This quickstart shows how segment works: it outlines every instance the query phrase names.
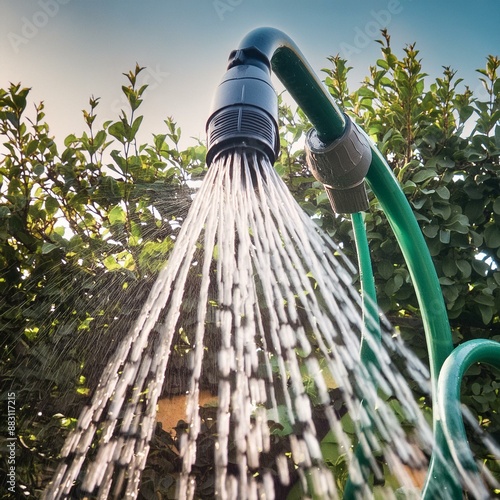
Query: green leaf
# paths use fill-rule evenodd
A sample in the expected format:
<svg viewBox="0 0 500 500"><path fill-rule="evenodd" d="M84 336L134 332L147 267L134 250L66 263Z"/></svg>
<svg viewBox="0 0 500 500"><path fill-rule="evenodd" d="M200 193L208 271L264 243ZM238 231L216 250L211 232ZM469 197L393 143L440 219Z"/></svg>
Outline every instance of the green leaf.
<svg viewBox="0 0 500 500"><path fill-rule="evenodd" d="M133 256L129 251L125 250L125 251L121 252L116 256L122 268L132 271L135 269L135 262Z"/></svg>
<svg viewBox="0 0 500 500"><path fill-rule="evenodd" d="M45 242L44 242L42 246L42 254L47 254L59 248L59 246L53 243Z"/></svg>
<svg viewBox="0 0 500 500"><path fill-rule="evenodd" d="M394 265L390 262L386 260L384 260L379 263L377 267L379 273L384 280L388 280L394 273Z"/></svg>
<svg viewBox="0 0 500 500"><path fill-rule="evenodd" d="M43 174L45 169L44 170L44 166L41 164L39 163L35 165L33 169L33 173L37 176L39 176Z"/></svg>
<svg viewBox="0 0 500 500"><path fill-rule="evenodd" d="M468 261L463 259L461 259L456 261L456 264L461 273L463 278L466 279L470 277L472 271L472 267Z"/></svg>
<svg viewBox="0 0 500 500"><path fill-rule="evenodd" d="M106 139L107 135L105 131L103 130L99 130L101 131L98 131L94 138L93 143L94 148L97 150L103 145Z"/></svg>
<svg viewBox="0 0 500 500"><path fill-rule="evenodd" d="M471 200L466 204L464 209L464 213L469 219L473 223L480 220L484 218L484 198L477 200Z"/></svg>
<svg viewBox="0 0 500 500"><path fill-rule="evenodd" d="M116 205L116 206L112 208L108 215L109 221L111 225L113 225L119 223L123 224L126 222L127 218L126 214L122 207L120 205Z"/></svg>
<svg viewBox="0 0 500 500"><path fill-rule="evenodd" d="M496 248L500 247L500 228L494 224L492 224L485 228L484 235L485 242L487 247L492 248Z"/></svg>
<svg viewBox="0 0 500 500"><path fill-rule="evenodd" d="M442 202L435 202L433 205L432 209L433 213L442 217L445 221L449 219L451 215L452 211L450 204Z"/></svg>
<svg viewBox="0 0 500 500"><path fill-rule="evenodd" d="M474 182L467 182L464 187L464 191L470 199L475 200L482 200L484 196L484 189L482 186L478 185Z"/></svg>
<svg viewBox="0 0 500 500"><path fill-rule="evenodd" d="M356 427L349 413L346 413L341 419L342 429L343 429L345 433L353 435L356 434Z"/></svg>
<svg viewBox="0 0 500 500"><path fill-rule="evenodd" d="M135 138L135 136L143 120L143 116L138 116L134 121L131 127L131 130L128 136L128 140L131 141Z"/></svg>
<svg viewBox="0 0 500 500"><path fill-rule="evenodd" d="M467 234L469 230L469 221L466 215L460 214L456 214L445 224L448 230L457 232L461 234Z"/></svg>
<svg viewBox="0 0 500 500"><path fill-rule="evenodd" d="M440 230L439 238L442 244L448 245L450 243L451 237L451 232L447 229L442 229L444 230Z"/></svg>
<svg viewBox="0 0 500 500"><path fill-rule="evenodd" d="M439 279L439 283L442 285L448 285L446 286L453 285L455 282L453 280L447 277L440 277Z"/></svg>
<svg viewBox="0 0 500 500"><path fill-rule="evenodd" d="M75 235L70 239L68 247L68 251L71 252L76 252L74 253L81 251L83 243L81 236L77 235Z"/></svg>
<svg viewBox="0 0 500 500"><path fill-rule="evenodd" d="M32 154L37 150L39 143L39 141L37 140L33 140L29 142L27 147L26 148L26 156L30 156Z"/></svg>
<svg viewBox="0 0 500 500"><path fill-rule="evenodd" d="M450 193L449 189L445 186L441 186L436 189L436 193L437 193L439 197L445 200L449 200L450 198Z"/></svg>
<svg viewBox="0 0 500 500"><path fill-rule="evenodd" d="M279 426L272 426L270 430L271 430L271 434L281 436L286 436L290 435L293 431L288 415L288 411L286 405L278 405L277 410L277 414L273 411L269 411L268 416L268 420L275 421L273 422L279 423Z"/></svg>
<svg viewBox="0 0 500 500"><path fill-rule="evenodd" d="M389 297L393 296L401 287L403 285L404 281L403 277L399 274L395 274L392 278L389 279L384 288L384 290L385 294Z"/></svg>
<svg viewBox="0 0 500 500"><path fill-rule="evenodd" d="M165 144L165 142L166 134L160 134L152 136L154 137L154 143L155 147L158 151L162 150L162 149Z"/></svg>
<svg viewBox="0 0 500 500"><path fill-rule="evenodd" d="M482 293L474 297L474 302L484 305L493 307L495 304L494 297L491 295L487 293Z"/></svg>
<svg viewBox="0 0 500 500"><path fill-rule="evenodd" d="M386 70L389 70L389 64L383 59L378 59L376 62L377 65L382 68Z"/></svg>
<svg viewBox="0 0 500 500"><path fill-rule="evenodd" d="M428 199L427 197L423 196L419 197L421 198L416 198L412 199L412 205L413 205L415 209L420 210L426 203Z"/></svg>
<svg viewBox="0 0 500 500"><path fill-rule="evenodd" d="M375 98L376 96L376 95L372 90L365 87L361 87L358 91L358 95L364 97Z"/></svg>
<svg viewBox="0 0 500 500"><path fill-rule="evenodd" d="M111 156L121 171L117 171L112 165L108 165L108 167L115 171L119 173L124 173L127 171L128 167L126 159L122 157L120 151L116 150L112 150L114 151L111 151Z"/></svg>
<svg viewBox="0 0 500 500"><path fill-rule="evenodd" d="M123 268L122 267L117 261L114 255L110 255L103 260L103 263L108 270L111 271L119 269Z"/></svg>
<svg viewBox="0 0 500 500"><path fill-rule="evenodd" d="M468 120L474 111L474 108L471 106L462 106L460 107L459 108L459 117L461 122L463 123Z"/></svg>
<svg viewBox="0 0 500 500"><path fill-rule="evenodd" d="M150 241L145 243L139 256L139 263L141 267L157 271L164 267L168 253L173 248L173 242L170 238L165 238L162 242Z"/></svg>
<svg viewBox="0 0 500 500"><path fill-rule="evenodd" d="M127 142L126 135L126 133L123 122L119 121L110 125L108 129L108 133L115 137L119 142L123 143L123 144Z"/></svg>
<svg viewBox="0 0 500 500"><path fill-rule="evenodd" d="M500 215L500 196L496 198L493 204L493 210L496 214Z"/></svg>
<svg viewBox="0 0 500 500"><path fill-rule="evenodd" d="M58 210L59 206L59 201L55 198L51 196L48 196L45 200L45 210L46 208L48 215L52 215Z"/></svg>
<svg viewBox="0 0 500 500"><path fill-rule="evenodd" d="M383 78L380 78L379 83L383 86L390 87L392 86L392 82L389 78L385 77L381 77Z"/></svg>
<svg viewBox="0 0 500 500"><path fill-rule="evenodd" d="M427 169L425 168L413 174L412 179L415 183L421 183L429 179L436 177L437 175L436 171L432 169Z"/></svg>
<svg viewBox="0 0 500 500"><path fill-rule="evenodd" d="M498 271L493 273L493 277L496 283L500 286L500 271Z"/></svg>
<svg viewBox="0 0 500 500"><path fill-rule="evenodd" d="M439 229L439 225L426 225L422 228L422 233L423 231L424 235L431 239L436 237L438 233Z"/></svg>
<svg viewBox="0 0 500 500"><path fill-rule="evenodd" d="M487 263L481 260L475 259L471 260L472 267L481 277L485 277L487 274L490 268Z"/></svg>
<svg viewBox="0 0 500 500"><path fill-rule="evenodd" d="M452 168L455 166L455 162L450 158L446 156L445 156L438 158L437 163L438 165L443 168Z"/></svg>
<svg viewBox="0 0 500 500"><path fill-rule="evenodd" d="M142 237L141 230L141 226L135 222L131 222L131 235L128 242L131 247L139 245Z"/></svg>
<svg viewBox="0 0 500 500"><path fill-rule="evenodd" d="M489 306L485 305L478 305L481 314L483 323L486 325L490 323L492 319L493 315L493 308Z"/></svg>
<svg viewBox="0 0 500 500"><path fill-rule="evenodd" d="M481 393L481 384L477 383L472 384L471 388L471 392L475 395L477 396L478 395Z"/></svg>
<svg viewBox="0 0 500 500"><path fill-rule="evenodd" d="M448 277L454 277L458 269L455 260L451 258L447 258L443 260L442 265L443 273Z"/></svg>
<svg viewBox="0 0 500 500"><path fill-rule="evenodd" d="M472 231L472 229L469 233L472 238L473 245L476 247L480 247L483 243L484 239L483 235L475 231Z"/></svg>
<svg viewBox="0 0 500 500"><path fill-rule="evenodd" d="M443 295L446 301L448 306L451 305L455 305L456 302L459 296L459 291L458 287L454 286L446 286L442 288ZM455 283L449 278L444 277L439 279L440 283L446 285L452 285Z"/></svg>
<svg viewBox="0 0 500 500"><path fill-rule="evenodd" d="M74 134L70 134L65 138L64 143L65 146L68 147L72 144L78 140L76 136Z"/></svg>

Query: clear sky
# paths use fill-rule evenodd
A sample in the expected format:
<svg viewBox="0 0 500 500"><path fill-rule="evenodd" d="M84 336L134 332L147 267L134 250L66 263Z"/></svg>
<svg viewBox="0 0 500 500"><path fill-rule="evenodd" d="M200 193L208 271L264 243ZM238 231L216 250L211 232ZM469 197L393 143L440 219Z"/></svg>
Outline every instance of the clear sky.
<svg viewBox="0 0 500 500"><path fill-rule="evenodd" d="M473 90L480 91L475 69L483 67L488 54L500 55L500 0L176 0L3 0L0 18L0 87L19 82L32 88L31 99L36 102L45 100L46 118L59 144L68 133L80 133L84 128L81 110L87 107L90 95L101 98L97 124L116 118L122 104L120 87L126 82L122 74L134 68L136 62L146 67L140 83L150 83L142 110L144 118L142 139L149 140L150 134L164 132L163 119L172 115L182 129L187 144L190 136L204 138L204 127L213 93L225 70L228 54L251 29L261 26L273 26L286 32L298 45L317 72L327 65L326 57L340 52L354 68L352 72L353 88L368 72L368 68L379 57L379 46L375 42L381 28L388 27L393 48L399 54L405 45L416 42L426 72L433 77L440 75L442 66L452 66Z"/></svg>

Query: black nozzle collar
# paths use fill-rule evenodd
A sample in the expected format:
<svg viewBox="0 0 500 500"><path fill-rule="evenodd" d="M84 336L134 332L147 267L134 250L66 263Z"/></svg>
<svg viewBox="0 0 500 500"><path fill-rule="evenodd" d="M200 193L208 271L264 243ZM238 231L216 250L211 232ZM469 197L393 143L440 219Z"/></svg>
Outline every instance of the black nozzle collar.
<svg viewBox="0 0 500 500"><path fill-rule="evenodd" d="M271 71L271 64L269 60L265 54L260 50L256 47L251 46L243 49L239 49L233 50L230 54L228 62L228 70L235 66L244 65L249 65L259 67L264 70Z"/></svg>
<svg viewBox="0 0 500 500"><path fill-rule="evenodd" d="M372 156L370 144L367 139L358 129L346 115L346 127L342 136L336 140L326 145L320 141L314 129L309 131L306 138L306 155L308 166L316 179L324 184L333 209L338 213L351 213L368 210L369 206L364 180L369 168Z"/></svg>
<svg viewBox="0 0 500 500"><path fill-rule="evenodd" d="M207 137L207 153L206 160L208 167L219 153L239 147L253 148L266 154L272 164L276 160L279 151L278 112L278 99L271 82L269 62L261 52L253 48L233 51L230 60L229 68L217 90L212 105L212 111L206 125Z"/></svg>

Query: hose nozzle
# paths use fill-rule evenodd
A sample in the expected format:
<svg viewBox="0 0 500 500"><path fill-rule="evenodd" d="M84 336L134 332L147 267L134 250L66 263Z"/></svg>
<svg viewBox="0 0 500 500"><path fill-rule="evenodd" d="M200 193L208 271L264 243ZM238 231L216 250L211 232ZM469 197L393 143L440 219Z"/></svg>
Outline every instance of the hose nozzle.
<svg viewBox="0 0 500 500"><path fill-rule="evenodd" d="M252 148L265 153L273 165L279 152L278 113L278 104L277 97L270 79L270 63L257 48L251 48L233 51L230 56L228 70L217 90L212 105L212 110L206 126L207 136L207 153L206 160L208 167L220 152L240 147Z"/></svg>
<svg viewBox="0 0 500 500"><path fill-rule="evenodd" d="M368 210L369 206L364 180L371 162L371 148L366 138L346 115L346 127L341 137L326 145L319 139L314 129L309 131L306 138L306 156L309 169L317 180L324 184L328 196L333 209L336 213L351 213Z"/></svg>

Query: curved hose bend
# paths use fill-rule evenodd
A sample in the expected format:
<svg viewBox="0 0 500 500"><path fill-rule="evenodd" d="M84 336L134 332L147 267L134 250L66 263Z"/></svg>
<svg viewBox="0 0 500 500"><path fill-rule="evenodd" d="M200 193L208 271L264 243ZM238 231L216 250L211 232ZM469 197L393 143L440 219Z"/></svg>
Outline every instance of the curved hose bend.
<svg viewBox="0 0 500 500"><path fill-rule="evenodd" d="M437 404L444 434L454 462L462 477L466 477L468 483L474 487L474 494L479 498L489 498L489 494L486 490L480 476L480 472L475 461L466 436L460 402L461 382L466 371L475 363L484 363L500 369L500 343L491 340L475 339L456 347L443 364L438 380L437 393Z"/></svg>
<svg viewBox="0 0 500 500"><path fill-rule="evenodd" d="M283 32L275 28L263 27L252 31L241 41L239 48L244 50L254 46L270 61L273 71L316 128L319 138L323 143L327 144L340 137L343 133L346 126L344 116L333 99L303 55L293 40Z"/></svg>

